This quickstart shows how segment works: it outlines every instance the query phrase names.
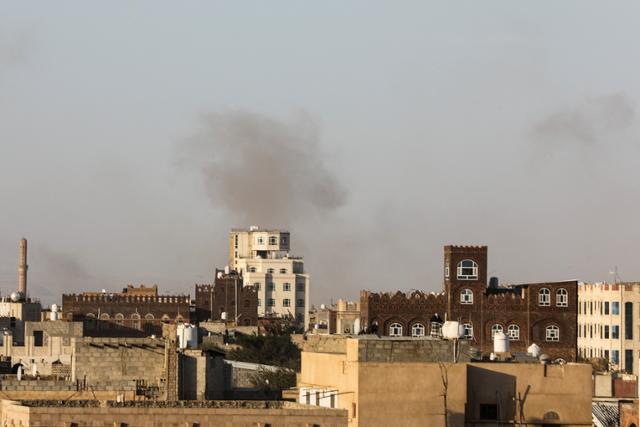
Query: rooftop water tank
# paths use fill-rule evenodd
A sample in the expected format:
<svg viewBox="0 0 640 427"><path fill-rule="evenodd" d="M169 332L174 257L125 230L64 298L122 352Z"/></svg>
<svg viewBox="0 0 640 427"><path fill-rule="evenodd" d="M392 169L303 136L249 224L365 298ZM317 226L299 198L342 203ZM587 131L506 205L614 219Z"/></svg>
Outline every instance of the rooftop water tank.
<svg viewBox="0 0 640 427"><path fill-rule="evenodd" d="M503 332L499 331L494 334L494 353L505 353L509 351L509 342L507 337Z"/></svg>
<svg viewBox="0 0 640 427"><path fill-rule="evenodd" d="M177 331L178 345L180 349L191 348L197 348L198 343L197 334L197 329L194 325L188 324L178 324Z"/></svg>
<svg viewBox="0 0 640 427"><path fill-rule="evenodd" d="M527 350L528 354L536 358L537 358L540 356L541 350L539 346L534 343L528 347Z"/></svg>
<svg viewBox="0 0 640 427"><path fill-rule="evenodd" d="M459 322L455 321L445 321L442 327L442 334L443 338L448 339L458 339L464 336L464 328Z"/></svg>

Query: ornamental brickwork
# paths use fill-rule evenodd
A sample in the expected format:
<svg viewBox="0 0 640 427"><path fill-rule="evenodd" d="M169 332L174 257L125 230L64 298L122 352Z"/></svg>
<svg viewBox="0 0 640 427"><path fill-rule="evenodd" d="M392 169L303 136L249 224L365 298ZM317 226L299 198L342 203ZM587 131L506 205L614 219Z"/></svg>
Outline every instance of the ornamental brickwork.
<svg viewBox="0 0 640 427"><path fill-rule="evenodd" d="M492 334L497 330L502 330L510 339L510 351L524 353L533 342L540 346L543 352L554 358L561 358L567 361L575 361L577 357L577 281L569 281L499 286L496 279L491 279L487 285L487 246L444 246L444 290L440 293L426 293L421 291L388 293L361 292L361 324L382 335L399 334L406 336L419 335L424 332L427 336L431 330L431 319L437 315L448 320L458 321L467 326L467 338L485 354L489 354L493 349Z"/></svg>

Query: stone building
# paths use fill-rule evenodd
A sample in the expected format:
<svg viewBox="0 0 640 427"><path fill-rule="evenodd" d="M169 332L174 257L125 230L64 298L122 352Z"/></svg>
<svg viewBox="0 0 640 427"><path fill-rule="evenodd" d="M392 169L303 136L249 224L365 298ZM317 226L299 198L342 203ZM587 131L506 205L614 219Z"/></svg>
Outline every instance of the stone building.
<svg viewBox="0 0 640 427"><path fill-rule="evenodd" d="M195 311L196 318L199 322L221 320L227 320L239 326L257 326L258 314L258 290L252 286L244 286L242 276L234 271L226 273L222 270L217 270L214 285L207 284L195 285ZM226 319L222 319L222 313L226 313Z"/></svg>
<svg viewBox="0 0 640 427"><path fill-rule="evenodd" d="M310 307L309 302L309 276L304 269L304 261L302 257L297 257L290 254L291 245L289 232L282 230L273 230L263 229L253 225L247 229L232 229L229 236L229 267L242 273L244 286L254 286L258 293L258 317L292 317L300 327L305 327L309 324L308 311Z"/></svg>
<svg viewBox="0 0 640 427"><path fill-rule="evenodd" d="M496 279L492 278L487 285L487 246L444 246L444 290L440 293L427 293L415 291L408 295L401 292L393 294L361 291L361 325L381 335L418 337L438 333L442 320L458 321L465 326L465 337L487 354L493 350L493 335L500 330L508 336L512 351L526 351L531 344L536 343L543 351L552 357L572 361L577 360L577 323L578 291L577 281L554 282L499 286Z"/></svg>
<svg viewBox="0 0 640 427"><path fill-rule="evenodd" d="M636 320L640 311L640 283L594 283L592 284L581 284L578 288L578 351L580 356L586 359L600 357L608 360L611 367L616 370L621 370L638 375L640 371L637 361L640 356L640 335L637 331L640 323Z"/></svg>
<svg viewBox="0 0 640 427"><path fill-rule="evenodd" d="M525 425L530 426L591 426L591 365L574 363L562 364L543 364L536 360L532 363L522 362L477 362L469 357L470 344L466 340L457 342L430 338L414 339L406 337L376 337L369 334L349 337L316 335L305 340L298 383L300 403L348 410L349 426L427 426L440 427Z"/></svg>
<svg viewBox="0 0 640 427"><path fill-rule="evenodd" d="M129 285L120 293L102 292L86 292L79 294L64 294L62 298L62 312L66 321L84 321L84 332L86 336L139 336L162 335L162 323L187 323L191 321L191 303L189 295L158 295L157 285L150 287L141 286L137 287Z"/></svg>

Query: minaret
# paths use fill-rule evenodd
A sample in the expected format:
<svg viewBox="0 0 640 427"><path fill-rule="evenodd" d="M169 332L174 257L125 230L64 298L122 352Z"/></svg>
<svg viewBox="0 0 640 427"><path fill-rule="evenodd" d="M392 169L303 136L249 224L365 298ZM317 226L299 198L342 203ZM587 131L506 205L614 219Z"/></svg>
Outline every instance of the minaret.
<svg viewBox="0 0 640 427"><path fill-rule="evenodd" d="M20 241L19 247L20 251L18 273L18 290L22 295L26 297L27 289L27 272L28 268L27 261L27 241L24 237Z"/></svg>

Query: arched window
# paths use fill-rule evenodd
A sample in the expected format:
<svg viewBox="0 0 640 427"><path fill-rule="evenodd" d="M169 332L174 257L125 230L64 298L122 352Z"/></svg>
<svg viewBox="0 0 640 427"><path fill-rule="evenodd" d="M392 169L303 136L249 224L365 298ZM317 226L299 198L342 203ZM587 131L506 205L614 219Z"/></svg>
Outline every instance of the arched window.
<svg viewBox="0 0 640 427"><path fill-rule="evenodd" d="M118 328L119 326L119 328L123 327L124 323L124 315L120 313L117 313L115 316L115 322Z"/></svg>
<svg viewBox="0 0 640 427"><path fill-rule="evenodd" d="M519 340L520 336L520 330L519 326L515 324L512 324L508 326L507 331L507 336L510 341L515 341Z"/></svg>
<svg viewBox="0 0 640 427"><path fill-rule="evenodd" d="M389 336L402 336L402 333L403 329L401 324L397 323L392 323L389 327Z"/></svg>
<svg viewBox="0 0 640 427"><path fill-rule="evenodd" d="M96 329L95 328L96 322L96 316L92 313L87 313L85 316L85 327L90 330Z"/></svg>
<svg viewBox="0 0 640 427"><path fill-rule="evenodd" d="M412 327L412 336L415 337L421 337L425 336L425 328L423 324L419 323L415 323Z"/></svg>
<svg viewBox="0 0 640 427"><path fill-rule="evenodd" d="M281 268L280 271L281 274L287 274L287 269L285 268Z"/></svg>
<svg viewBox="0 0 640 427"><path fill-rule="evenodd" d="M561 307L567 307L568 305L568 292L565 288L561 288L556 291L556 306Z"/></svg>
<svg viewBox="0 0 640 427"><path fill-rule="evenodd" d="M551 325L546 327L546 341L559 341L559 329L556 325Z"/></svg>
<svg viewBox="0 0 640 427"><path fill-rule="evenodd" d="M150 313L145 314L144 328L144 332L148 334L152 334L153 333L154 325L154 315Z"/></svg>
<svg viewBox="0 0 640 427"><path fill-rule="evenodd" d="M248 268L248 272L255 273L256 271L256 267L254 266L249 266Z"/></svg>
<svg viewBox="0 0 640 427"><path fill-rule="evenodd" d="M493 339L496 332L503 332L503 326L499 324L493 324L491 328L491 339Z"/></svg>
<svg viewBox="0 0 640 427"><path fill-rule="evenodd" d="M468 289L463 289L460 294L460 300L461 304L473 304L473 294L472 290Z"/></svg>
<svg viewBox="0 0 640 427"><path fill-rule="evenodd" d="M141 318L139 314L137 313L133 313L131 317L132 321L132 328L138 330L142 329L141 328Z"/></svg>
<svg viewBox="0 0 640 427"><path fill-rule="evenodd" d="M272 274L276 271L272 268L268 268L267 271L268 274Z"/></svg>
<svg viewBox="0 0 640 427"><path fill-rule="evenodd" d="M459 262L457 266L457 278L460 280L476 280L478 277L478 265L475 261L468 259Z"/></svg>
<svg viewBox="0 0 640 427"><path fill-rule="evenodd" d="M539 306L550 306L550 290L546 288L541 288L538 294L539 304Z"/></svg>
<svg viewBox="0 0 640 427"><path fill-rule="evenodd" d="M466 323L463 325L464 329L464 338L468 339L472 339L473 337L473 325L470 323Z"/></svg>

